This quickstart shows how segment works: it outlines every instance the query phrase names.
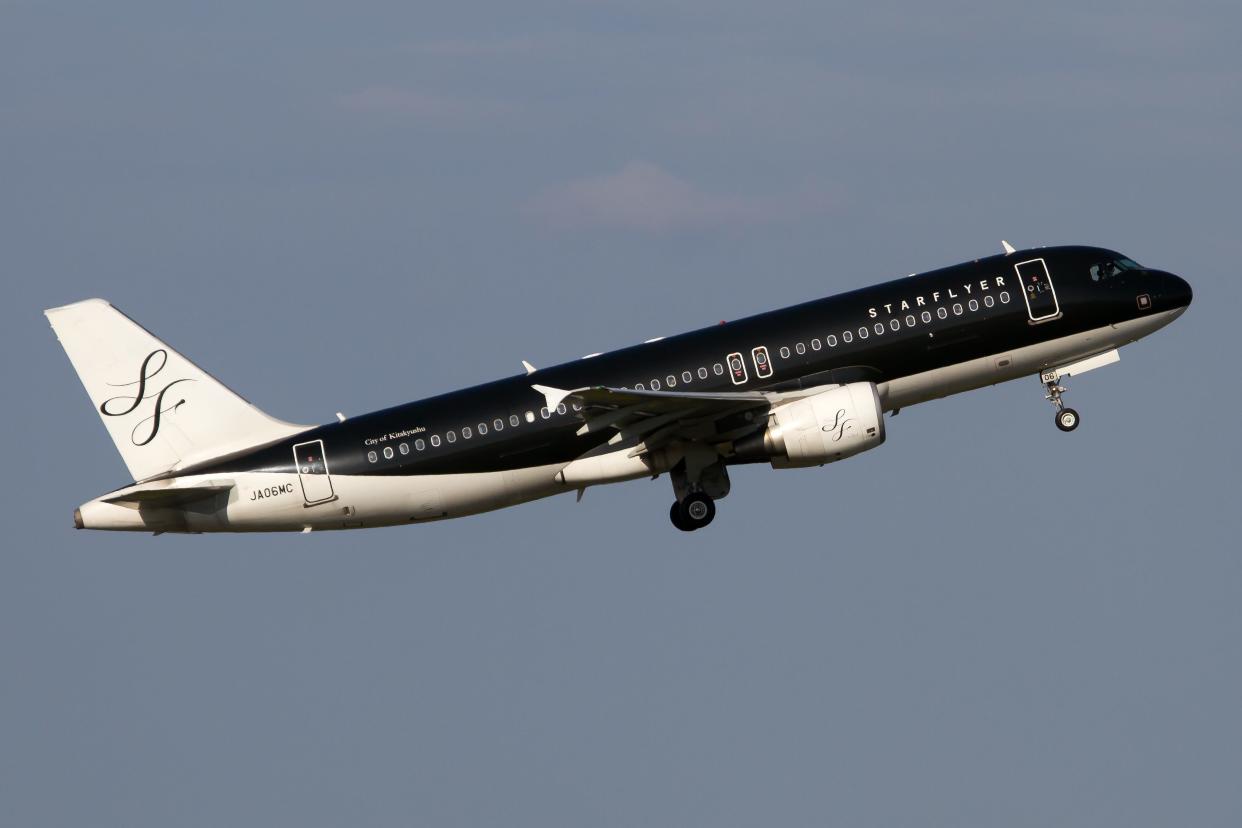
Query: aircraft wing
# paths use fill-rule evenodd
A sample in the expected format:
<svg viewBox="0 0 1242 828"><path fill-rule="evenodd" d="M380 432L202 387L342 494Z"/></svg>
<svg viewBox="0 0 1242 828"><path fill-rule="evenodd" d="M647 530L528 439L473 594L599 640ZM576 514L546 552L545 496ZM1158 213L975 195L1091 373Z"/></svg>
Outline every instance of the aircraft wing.
<svg viewBox="0 0 1242 828"><path fill-rule="evenodd" d="M615 431L607 443L637 442L631 456L643 454L676 440L694 442L717 442L733 438L734 432L743 433L753 430L774 403L784 398L781 394L752 391L701 393L639 390L601 386L591 386L570 390L533 385L534 389L544 395L550 410L569 400L584 422L577 432L582 435L610 430Z"/></svg>

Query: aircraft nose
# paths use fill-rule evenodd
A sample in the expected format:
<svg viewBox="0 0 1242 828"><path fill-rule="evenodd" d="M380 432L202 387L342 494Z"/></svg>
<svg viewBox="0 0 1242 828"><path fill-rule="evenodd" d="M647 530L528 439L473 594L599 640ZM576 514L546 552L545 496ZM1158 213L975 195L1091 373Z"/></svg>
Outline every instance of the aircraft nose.
<svg viewBox="0 0 1242 828"><path fill-rule="evenodd" d="M1183 308L1188 307L1193 298L1193 291L1189 283L1182 278L1174 274L1165 272L1163 281L1162 290L1166 302L1174 307Z"/></svg>

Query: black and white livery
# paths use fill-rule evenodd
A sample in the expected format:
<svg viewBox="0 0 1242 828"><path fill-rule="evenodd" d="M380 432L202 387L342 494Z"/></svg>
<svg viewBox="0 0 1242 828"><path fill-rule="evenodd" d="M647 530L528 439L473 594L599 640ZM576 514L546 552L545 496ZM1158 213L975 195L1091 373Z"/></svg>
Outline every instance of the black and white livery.
<svg viewBox="0 0 1242 828"><path fill-rule="evenodd" d="M873 448L886 441L885 415L914 404L1025 376L1038 376L1061 431L1075 431L1082 418L1063 403L1063 379L1114 362L1119 348L1171 323L1191 304L1192 288L1177 275L1144 267L1112 250L1077 246L1015 250L1005 243L1005 253L539 370L527 364L525 374L319 426L294 425L267 416L103 300L87 300L45 312L136 483L84 503L73 515L78 528L163 532L300 531L388 526L464 516L601 484L669 474L674 495L669 517L679 530L706 527L730 489L729 465L765 462L778 469L824 465Z"/></svg>

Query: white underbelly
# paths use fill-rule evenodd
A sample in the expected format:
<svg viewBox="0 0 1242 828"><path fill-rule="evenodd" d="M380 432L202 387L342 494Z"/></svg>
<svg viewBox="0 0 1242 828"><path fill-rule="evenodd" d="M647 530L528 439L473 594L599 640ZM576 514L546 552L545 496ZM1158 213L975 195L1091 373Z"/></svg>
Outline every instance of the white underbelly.
<svg viewBox="0 0 1242 828"><path fill-rule="evenodd" d="M400 525L465 516L496 509L570 490L553 479L563 464L500 472L424 475L332 475L333 498L307 504L296 474L244 474L236 476L235 495L214 528L203 527L205 531L225 531L318 530ZM285 492L265 497L264 492L279 491Z"/></svg>

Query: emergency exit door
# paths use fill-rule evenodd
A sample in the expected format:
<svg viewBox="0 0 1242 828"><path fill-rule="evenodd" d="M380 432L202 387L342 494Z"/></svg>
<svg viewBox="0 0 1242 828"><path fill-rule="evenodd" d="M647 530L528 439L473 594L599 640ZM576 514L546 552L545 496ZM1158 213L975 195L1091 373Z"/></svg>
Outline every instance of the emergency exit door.
<svg viewBox="0 0 1242 828"><path fill-rule="evenodd" d="M294 445L293 452L304 496L305 504L307 506L334 500L336 496L333 489L325 456L322 440L315 440Z"/></svg>
<svg viewBox="0 0 1242 828"><path fill-rule="evenodd" d="M1015 266L1025 299L1029 317L1033 323L1052 319L1060 315L1059 306L1051 278L1044 259L1040 258L1017 263Z"/></svg>

